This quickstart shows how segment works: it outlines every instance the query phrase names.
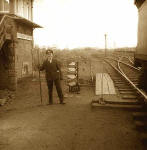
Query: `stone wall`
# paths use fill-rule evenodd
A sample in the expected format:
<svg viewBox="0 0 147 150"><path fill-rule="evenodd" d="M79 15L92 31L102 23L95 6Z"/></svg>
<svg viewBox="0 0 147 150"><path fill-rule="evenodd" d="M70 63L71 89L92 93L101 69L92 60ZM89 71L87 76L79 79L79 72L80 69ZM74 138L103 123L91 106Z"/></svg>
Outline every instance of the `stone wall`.
<svg viewBox="0 0 147 150"><path fill-rule="evenodd" d="M6 21L5 27L9 27L8 30L8 32L11 28L11 32L9 32L9 34L11 37L11 39L4 42L3 46L0 50L0 89L5 89L7 88L11 90L16 90L17 86L17 80L23 77L29 76L32 75L32 49L33 47L32 40L33 31L32 27L29 26L24 23L21 23L8 18L7 23ZM19 37L18 35L19 33Z"/></svg>
<svg viewBox="0 0 147 150"><path fill-rule="evenodd" d="M17 78L20 79L20 78L28 76L32 74L32 57L31 53L32 49L32 41L22 40L23 39L18 39L17 42L18 43L14 45L16 45L15 48L15 58L16 66Z"/></svg>
<svg viewBox="0 0 147 150"><path fill-rule="evenodd" d="M32 44L32 40L25 39L17 37L17 40L15 42L15 68L16 66L17 79L24 78L22 77L30 76L32 73L32 50L33 46ZM18 23L17 24L17 33L20 33L28 36L32 36L33 32L32 28L24 24Z"/></svg>
<svg viewBox="0 0 147 150"><path fill-rule="evenodd" d="M15 62L14 58L15 59L13 51L14 50L13 47L13 43L11 42L6 41L3 45L3 46L0 52L0 89L5 89L7 88L11 90L15 90L16 86L16 81L15 66Z"/></svg>
<svg viewBox="0 0 147 150"><path fill-rule="evenodd" d="M4 63L3 56L1 52L0 57L0 89L4 89L8 87L8 70L5 68Z"/></svg>
<svg viewBox="0 0 147 150"><path fill-rule="evenodd" d="M16 88L16 82L15 65L15 58L14 45L14 41L16 33L15 27L16 28L14 21L14 20L8 17L7 16L1 25L1 35L5 37L5 41L3 41L2 46L0 50L0 58L1 56L0 65L0 89L5 89L7 88L11 90L15 90Z"/></svg>

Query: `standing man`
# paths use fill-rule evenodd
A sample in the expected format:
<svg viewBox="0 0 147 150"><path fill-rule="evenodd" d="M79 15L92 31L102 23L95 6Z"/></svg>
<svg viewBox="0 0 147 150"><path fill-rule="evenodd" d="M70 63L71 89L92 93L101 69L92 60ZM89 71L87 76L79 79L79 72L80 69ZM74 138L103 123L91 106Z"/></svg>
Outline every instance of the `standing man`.
<svg viewBox="0 0 147 150"><path fill-rule="evenodd" d="M47 59L45 60L40 68L41 71L45 70L46 74L46 78L48 89L49 101L49 105L53 104L53 83L55 84L57 92L60 102L60 104L65 104L63 100L63 95L61 87L60 80L62 79L62 75L60 65L55 58L54 60L53 57L53 51L49 49L49 50L46 51Z"/></svg>

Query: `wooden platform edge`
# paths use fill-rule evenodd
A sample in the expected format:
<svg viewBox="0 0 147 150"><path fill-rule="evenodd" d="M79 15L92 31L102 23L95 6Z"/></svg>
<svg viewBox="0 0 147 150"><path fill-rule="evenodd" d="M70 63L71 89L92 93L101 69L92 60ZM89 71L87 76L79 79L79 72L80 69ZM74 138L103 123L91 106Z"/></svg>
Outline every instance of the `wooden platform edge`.
<svg viewBox="0 0 147 150"><path fill-rule="evenodd" d="M128 109L135 110L133 109L137 110L142 108L142 106L140 105L127 105L113 104L102 104L94 102L92 102L91 105L93 108L115 108L124 109Z"/></svg>

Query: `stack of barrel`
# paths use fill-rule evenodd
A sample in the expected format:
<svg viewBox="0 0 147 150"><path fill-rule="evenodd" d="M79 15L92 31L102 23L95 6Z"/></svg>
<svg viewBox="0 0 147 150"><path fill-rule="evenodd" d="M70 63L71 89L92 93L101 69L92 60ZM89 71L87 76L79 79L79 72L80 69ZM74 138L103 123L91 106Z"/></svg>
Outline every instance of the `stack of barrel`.
<svg viewBox="0 0 147 150"><path fill-rule="evenodd" d="M69 88L69 92L79 92L80 91L78 75L78 62L72 62L68 64L68 69L67 73L68 71L67 77L67 81Z"/></svg>

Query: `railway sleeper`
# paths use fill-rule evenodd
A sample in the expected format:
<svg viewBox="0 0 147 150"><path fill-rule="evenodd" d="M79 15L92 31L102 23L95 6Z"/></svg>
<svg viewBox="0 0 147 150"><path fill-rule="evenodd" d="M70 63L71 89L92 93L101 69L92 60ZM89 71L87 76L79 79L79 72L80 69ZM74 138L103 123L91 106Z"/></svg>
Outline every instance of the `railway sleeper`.
<svg viewBox="0 0 147 150"><path fill-rule="evenodd" d="M133 105L135 104L131 105L132 104L128 105L116 104L111 104L105 103L107 104L92 103L92 108L97 108L95 107L102 108L113 108L126 110L131 111L138 111L142 108L141 107L140 105Z"/></svg>
<svg viewBox="0 0 147 150"><path fill-rule="evenodd" d="M130 88L129 85L123 84L115 84L115 87L120 88L128 88L129 89Z"/></svg>
<svg viewBox="0 0 147 150"><path fill-rule="evenodd" d="M133 89L131 92L131 90L128 90L124 91L119 91L120 94L134 94L134 93Z"/></svg>
<svg viewBox="0 0 147 150"><path fill-rule="evenodd" d="M145 104L145 102L141 100L137 100L140 102L141 109L140 109L135 112L142 113L147 113L147 104Z"/></svg>
<svg viewBox="0 0 147 150"><path fill-rule="evenodd" d="M117 78L111 75L109 76L113 79L111 80L118 81L122 81L123 78L121 77L117 77Z"/></svg>
<svg viewBox="0 0 147 150"><path fill-rule="evenodd" d="M142 142L144 146L144 150L146 150L147 148L147 133L140 133L140 139Z"/></svg>
<svg viewBox="0 0 147 150"><path fill-rule="evenodd" d="M132 113L134 120L146 120L147 122L147 112L134 112Z"/></svg>
<svg viewBox="0 0 147 150"><path fill-rule="evenodd" d="M115 101L111 100L105 100L105 103L109 104L113 104L126 105L139 105L140 103L136 100L116 100L118 101L114 100Z"/></svg>
<svg viewBox="0 0 147 150"><path fill-rule="evenodd" d="M127 82L121 82L123 81L119 82L115 82L114 80L114 84L118 86L123 86L127 84Z"/></svg>
<svg viewBox="0 0 147 150"><path fill-rule="evenodd" d="M137 98L139 102L140 101L142 104L142 108L143 106L142 110L146 112L147 110L147 103L141 95L137 94Z"/></svg>
<svg viewBox="0 0 147 150"><path fill-rule="evenodd" d="M116 81L121 81L122 79L122 77L118 76L120 77L115 77L111 75L110 76L111 78Z"/></svg>
<svg viewBox="0 0 147 150"><path fill-rule="evenodd" d="M134 82L138 82L139 81L139 77L135 79L133 78L134 79L130 78L129 79Z"/></svg>
<svg viewBox="0 0 147 150"><path fill-rule="evenodd" d="M144 131L142 132L146 131L147 133L147 121L143 121L137 120L135 121L136 129L139 131Z"/></svg>
<svg viewBox="0 0 147 150"><path fill-rule="evenodd" d="M122 81L112 81L116 84L124 84L124 82Z"/></svg>
<svg viewBox="0 0 147 150"><path fill-rule="evenodd" d="M134 89L130 88L119 88L117 89L121 92L122 91L134 91Z"/></svg>
<svg viewBox="0 0 147 150"><path fill-rule="evenodd" d="M135 84L138 84L140 82L138 81L130 80Z"/></svg>
<svg viewBox="0 0 147 150"><path fill-rule="evenodd" d="M128 76L129 79L133 80L138 81L139 77L137 76L131 77L133 76Z"/></svg>
<svg viewBox="0 0 147 150"><path fill-rule="evenodd" d="M122 78L120 77L116 78L111 75L109 76L111 77L113 81L122 81Z"/></svg>
<svg viewBox="0 0 147 150"><path fill-rule="evenodd" d="M137 99L137 96L135 95L122 95L122 99Z"/></svg>

